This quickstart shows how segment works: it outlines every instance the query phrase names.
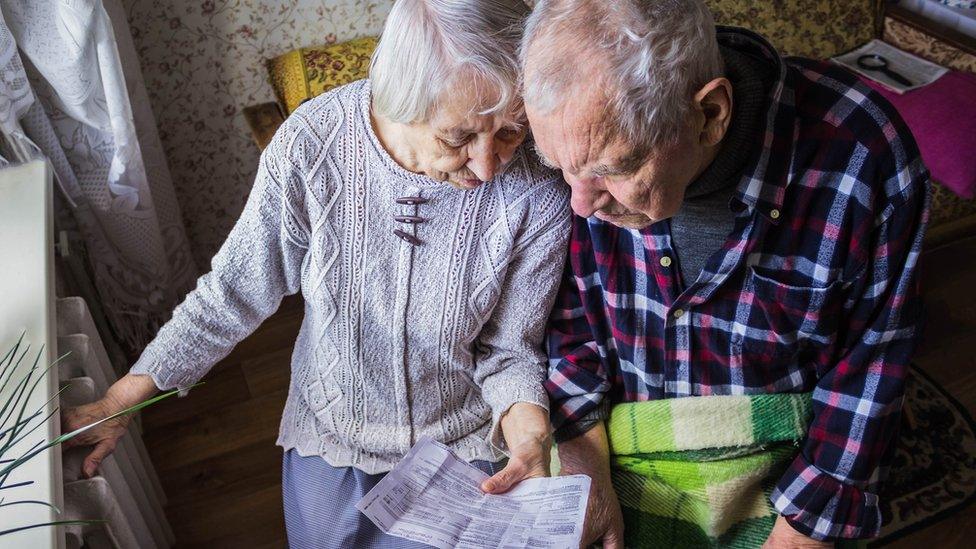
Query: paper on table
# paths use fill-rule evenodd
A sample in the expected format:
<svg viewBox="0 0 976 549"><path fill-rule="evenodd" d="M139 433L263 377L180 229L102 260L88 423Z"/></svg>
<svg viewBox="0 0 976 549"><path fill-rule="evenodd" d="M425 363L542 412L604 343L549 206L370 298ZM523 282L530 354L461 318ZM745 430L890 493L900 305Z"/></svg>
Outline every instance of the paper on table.
<svg viewBox="0 0 976 549"><path fill-rule="evenodd" d="M832 58L833 61L873 80L899 94L930 84L946 73L948 69L901 50L875 38L863 46L846 54ZM887 69L901 75L913 84L909 86L899 83L880 70L870 70L858 65L858 58L863 55L878 54L887 61Z"/></svg>
<svg viewBox="0 0 976 549"><path fill-rule="evenodd" d="M579 548L591 479L584 475L525 480L504 495L483 494L479 486L488 475L461 459L447 447L424 436L407 454L356 506L385 533L442 548Z"/></svg>

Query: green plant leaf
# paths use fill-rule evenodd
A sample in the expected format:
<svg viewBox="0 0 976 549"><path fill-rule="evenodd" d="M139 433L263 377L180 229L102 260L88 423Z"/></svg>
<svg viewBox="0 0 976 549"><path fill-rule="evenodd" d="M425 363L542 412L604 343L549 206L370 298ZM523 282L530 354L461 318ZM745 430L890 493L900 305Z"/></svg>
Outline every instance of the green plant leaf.
<svg viewBox="0 0 976 549"><path fill-rule="evenodd" d="M41 505L46 506L54 510L56 514L60 514L61 512L57 507L49 503L43 501L37 500L21 500L8 503L3 503L3 499L0 499L0 507L4 507L16 505L33 504Z"/></svg>
<svg viewBox="0 0 976 549"><path fill-rule="evenodd" d="M125 409L93 423L62 435L50 442L22 457L17 459L6 467L0 470L0 477L2 477L13 469L47 449L62 443L72 438L77 435L105 422L127 414L133 413L159 401L177 394L180 390L176 389L156 396L131 407ZM189 387L189 389L202 385L202 382Z"/></svg>
<svg viewBox="0 0 976 549"><path fill-rule="evenodd" d="M48 526L69 525L88 525L108 522L104 520L66 520L64 521L55 521L31 525L0 531L0 536L3 536L30 529Z"/></svg>

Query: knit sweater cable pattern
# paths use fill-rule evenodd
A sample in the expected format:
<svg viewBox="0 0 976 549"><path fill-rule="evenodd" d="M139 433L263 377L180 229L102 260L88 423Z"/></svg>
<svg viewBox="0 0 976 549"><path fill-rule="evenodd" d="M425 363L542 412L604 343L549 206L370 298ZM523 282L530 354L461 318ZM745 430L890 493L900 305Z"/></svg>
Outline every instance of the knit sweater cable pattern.
<svg viewBox="0 0 976 549"><path fill-rule="evenodd" d="M255 184L241 216L205 274L129 371L151 376L159 388L185 391L277 309L283 297L301 291L305 300L305 314L291 360L291 381L276 444L305 456L318 454L333 466L354 466L370 474L388 471L422 435L444 442L466 459L498 461L506 450L499 428L500 416L515 402L530 402L548 410L548 401L541 384L546 371L542 342L545 321L564 265L570 214L568 189L555 174L521 149L504 173L473 191L462 191L402 168L386 153L372 129L369 116L370 92L368 80L335 89L303 104L281 126L261 156ZM394 229L407 233L414 242L393 234ZM404 216L423 221L403 223ZM403 197L420 198L405 205Z"/></svg>

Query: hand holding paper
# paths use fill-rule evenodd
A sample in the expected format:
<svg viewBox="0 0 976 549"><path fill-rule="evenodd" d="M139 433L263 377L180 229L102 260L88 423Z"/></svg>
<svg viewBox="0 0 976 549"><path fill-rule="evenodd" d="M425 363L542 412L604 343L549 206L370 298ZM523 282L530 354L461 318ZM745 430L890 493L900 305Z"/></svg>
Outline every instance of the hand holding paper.
<svg viewBox="0 0 976 549"><path fill-rule="evenodd" d="M582 475L525 480L503 495L484 494L479 487L488 476L478 469L460 459L448 447L424 437L408 453L400 463L357 504L357 508L386 533L441 548L520 548L524 547L577 548L580 543L589 490L590 478Z"/></svg>

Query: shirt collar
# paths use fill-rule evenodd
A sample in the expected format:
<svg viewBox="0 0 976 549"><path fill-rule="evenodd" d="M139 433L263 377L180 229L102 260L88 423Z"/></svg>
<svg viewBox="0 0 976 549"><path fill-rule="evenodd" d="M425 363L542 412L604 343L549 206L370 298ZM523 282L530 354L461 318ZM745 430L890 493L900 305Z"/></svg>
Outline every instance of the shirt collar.
<svg viewBox="0 0 976 549"><path fill-rule="evenodd" d="M776 67L776 78L769 91L768 106L761 133L763 141L761 150L745 168L736 190L735 199L751 212L756 210L776 225L781 221L781 211L788 183L796 129L794 91L790 78L791 74L782 58L771 44L760 35L742 28L723 26L717 26L718 41L721 45L767 60Z"/></svg>

